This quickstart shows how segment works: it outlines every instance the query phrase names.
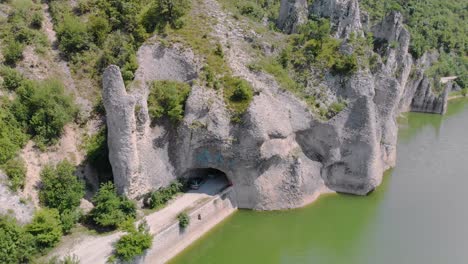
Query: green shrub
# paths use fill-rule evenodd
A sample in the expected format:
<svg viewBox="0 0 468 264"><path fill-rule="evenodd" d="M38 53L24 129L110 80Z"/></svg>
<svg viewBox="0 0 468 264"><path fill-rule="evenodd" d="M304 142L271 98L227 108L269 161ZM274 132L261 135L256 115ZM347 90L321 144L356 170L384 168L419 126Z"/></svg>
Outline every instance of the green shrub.
<svg viewBox="0 0 468 264"><path fill-rule="evenodd" d="M29 263L32 259L35 252L35 248L34 241L32 235L24 231L22 227L17 224L15 219L8 216L0 216L0 263Z"/></svg>
<svg viewBox="0 0 468 264"><path fill-rule="evenodd" d="M151 6L148 10L143 16L142 23L148 33L152 32L156 29L161 30L168 24L173 28L180 28L183 24L181 19L189 10L191 6L191 0L154 0Z"/></svg>
<svg viewBox="0 0 468 264"><path fill-rule="evenodd" d="M251 100L253 93L251 88L247 81L243 80L240 80L236 85L230 98L233 101L239 102L242 101Z"/></svg>
<svg viewBox="0 0 468 264"><path fill-rule="evenodd" d="M12 113L8 104L2 105L0 100L0 165L3 164L14 157L21 148L27 143L28 137L24 132L22 125L16 119Z"/></svg>
<svg viewBox="0 0 468 264"><path fill-rule="evenodd" d="M181 212L177 217L179 221L179 225L181 229L184 229L189 226L190 222L190 218L186 212Z"/></svg>
<svg viewBox="0 0 468 264"><path fill-rule="evenodd" d="M131 81L134 77L134 73L138 67L138 65L134 43L132 42L132 38L118 31L111 34L107 36L106 40L103 45L103 53L98 63L100 71L112 64L119 66L121 69L124 81Z"/></svg>
<svg viewBox="0 0 468 264"><path fill-rule="evenodd" d="M58 25L57 32L57 38L59 42L59 47L62 52L69 58L74 54L80 52L89 48L90 39L87 30L86 25L74 17L70 15L65 15L63 21Z"/></svg>
<svg viewBox="0 0 468 264"><path fill-rule="evenodd" d="M63 233L68 234L69 234L71 230L79 220L81 217L81 211L77 209L76 209L71 210L67 209L60 213L60 220L62 225Z"/></svg>
<svg viewBox="0 0 468 264"><path fill-rule="evenodd" d="M155 120L167 115L172 122L177 122L183 119L185 102L190 92L190 86L187 84L175 81L156 81L152 84L148 100L148 110L149 114L153 120Z"/></svg>
<svg viewBox="0 0 468 264"><path fill-rule="evenodd" d="M4 171L8 177L10 181L10 183L11 189L15 190L22 189L24 186L24 182L26 177L26 173L27 171L26 166L24 162L21 158L16 158L18 159L12 159L6 162L2 167Z"/></svg>
<svg viewBox="0 0 468 264"><path fill-rule="evenodd" d="M34 217L31 223L26 226L26 232L30 233L34 238L34 242L37 249L41 252L53 247L59 242L62 235L62 228L60 220L59 213L56 209L41 209L35 213Z"/></svg>
<svg viewBox="0 0 468 264"><path fill-rule="evenodd" d="M91 11L91 1L89 0L79 0L77 5L76 7L76 11L80 14L82 15L87 13Z"/></svg>
<svg viewBox="0 0 468 264"><path fill-rule="evenodd" d="M2 53L4 57L5 63L12 66L16 65L16 63L23 59L23 55L24 45L19 42L15 41L8 41L4 47Z"/></svg>
<svg viewBox="0 0 468 264"><path fill-rule="evenodd" d="M149 234L149 230L147 225L144 223L138 227L138 230L135 230L121 237L117 242L115 246L115 256L121 260L125 261L129 261L138 256L142 254L146 250L150 248L153 242L153 237Z"/></svg>
<svg viewBox="0 0 468 264"><path fill-rule="evenodd" d="M224 92L225 101L228 103L228 106L232 113L232 118L231 118L233 122L240 122L241 116L248 108L253 97L253 90L249 83L246 81L237 77L232 77L228 76L223 78Z"/></svg>
<svg viewBox="0 0 468 264"><path fill-rule="evenodd" d="M93 167L97 170L99 174L108 174L112 173L112 168L109 159L109 152L107 142L107 128L103 128L94 135L85 139L85 148L87 156L87 159ZM102 183L106 179L100 179Z"/></svg>
<svg viewBox="0 0 468 264"><path fill-rule="evenodd" d="M38 144L49 145L55 143L56 139L60 137L64 126L68 123L72 121L76 114L77 110L72 97L65 95L63 86L59 81L53 80L47 80L40 82L35 82L29 81L24 83L21 87L17 89L17 97L12 106L12 112L14 112L17 120L26 125Z"/></svg>
<svg viewBox="0 0 468 264"><path fill-rule="evenodd" d="M326 115L327 118L332 118L345 109L347 105L346 102L340 101L338 102L333 102L330 106Z"/></svg>
<svg viewBox="0 0 468 264"><path fill-rule="evenodd" d="M75 174L75 166L66 160L64 160L56 165L55 167L50 165L45 166L41 172L41 176L42 186L39 193L39 197L42 204L50 208L55 208L61 213L67 210L75 210L75 208L79 206L81 198L84 196L84 182L77 178Z"/></svg>
<svg viewBox="0 0 468 264"><path fill-rule="evenodd" d="M223 58L224 58L224 54L221 44L217 43L216 46L214 53L215 55L220 57Z"/></svg>
<svg viewBox="0 0 468 264"><path fill-rule="evenodd" d="M239 11L242 15L248 16L257 20L261 20L263 18L264 14L264 12L261 7L256 4L257 3L250 2L246 2L237 7Z"/></svg>
<svg viewBox="0 0 468 264"><path fill-rule="evenodd" d="M149 233L149 229L145 222L138 227L138 230L133 231L121 237L119 241L116 243L115 250L115 256L121 260L126 261L130 261L136 257L143 254L145 250L149 249L152 245L152 237Z"/></svg>
<svg viewBox="0 0 468 264"><path fill-rule="evenodd" d="M107 36L107 35L111 29L108 20L101 16L97 15L94 15L89 18L88 25L88 31L94 43L100 46L103 44Z"/></svg>
<svg viewBox="0 0 468 264"><path fill-rule="evenodd" d="M0 74L3 78L3 87L11 91L14 91L22 85L24 78L21 73L14 69L9 67L2 67L0 71Z"/></svg>
<svg viewBox="0 0 468 264"><path fill-rule="evenodd" d="M178 193L183 191L183 184L179 181L174 181L167 187L163 187L151 193L147 199L145 199L145 205L152 209L158 208L164 205L169 201Z"/></svg>
<svg viewBox="0 0 468 264"><path fill-rule="evenodd" d="M113 184L111 183L103 183L95 197L93 198L93 202L95 206L90 213L91 218L94 222L96 224L102 227L115 229L119 224L129 218L136 218L136 208L135 203L131 201L124 197L119 197L117 194Z"/></svg>
<svg viewBox="0 0 468 264"><path fill-rule="evenodd" d="M43 15L39 12L34 12L31 19L31 24L30 22L31 27L35 28L36 29L40 29L42 26L43 19Z"/></svg>
<svg viewBox="0 0 468 264"><path fill-rule="evenodd" d="M462 96L467 97L468 95L468 88L464 88L466 89L462 89L461 92Z"/></svg>
<svg viewBox="0 0 468 264"><path fill-rule="evenodd" d="M355 55L344 55L340 57L339 57L333 65L332 68L333 71L338 74L345 74L343 75L350 74L356 72L358 68L358 64L357 59Z"/></svg>

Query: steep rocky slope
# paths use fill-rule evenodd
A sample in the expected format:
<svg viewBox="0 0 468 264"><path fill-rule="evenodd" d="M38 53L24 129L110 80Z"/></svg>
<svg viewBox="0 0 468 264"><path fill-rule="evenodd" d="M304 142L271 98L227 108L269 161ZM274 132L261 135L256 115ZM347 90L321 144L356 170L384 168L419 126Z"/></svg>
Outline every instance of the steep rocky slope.
<svg viewBox="0 0 468 264"><path fill-rule="evenodd" d="M104 71L103 94L109 130L109 147L115 182L121 192L135 199L179 177L187 177L194 169L213 168L223 171L232 183L237 194L239 207L265 210L301 207L326 190L366 195L380 184L384 170L395 166L397 131L396 117L403 111L419 111L443 114L446 108L448 88L440 95L433 94L429 80L423 76L424 70L435 57L428 53L416 62L408 52L410 35L404 27L401 14L394 12L370 29L377 39L399 43L394 47L389 47L379 54L377 65L373 70L361 69L350 76L327 75L322 82L333 96L347 99L348 106L329 121L318 119L299 98L281 88L273 77L261 72L248 71L247 65L256 57L247 49L246 32L239 22L228 16L215 0L204 0L207 16L216 19L212 34L222 45L228 63L234 74L248 81L253 87L256 94L240 123L232 123L221 92L200 85L194 81L200 71L200 63L190 49L176 45L166 47L157 43L141 47L139 54L140 68L136 75L137 88L126 91L119 69L112 65ZM330 18L335 37L346 39L353 35L361 35L369 28L367 15L361 11L357 0L318 0L309 8L306 1L284 0L281 7L279 23L286 33L294 32L306 19L308 13ZM162 121L152 126L147 110L148 81L168 79L192 83L192 90L186 103L184 120L177 125Z"/></svg>

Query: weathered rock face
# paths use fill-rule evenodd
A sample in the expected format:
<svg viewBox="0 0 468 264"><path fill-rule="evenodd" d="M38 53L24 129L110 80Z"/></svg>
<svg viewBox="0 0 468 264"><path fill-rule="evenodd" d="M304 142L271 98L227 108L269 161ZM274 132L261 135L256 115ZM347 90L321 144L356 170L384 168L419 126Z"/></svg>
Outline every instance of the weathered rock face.
<svg viewBox="0 0 468 264"><path fill-rule="evenodd" d="M136 83L140 85L133 88L131 94L126 94L122 79L115 65L110 67L104 73L103 94L108 120L110 157L118 189L134 199L179 177L186 177L196 170L212 168L224 172L233 185L239 207L266 210L291 208L303 206L321 193L328 190L364 195L376 188L381 182L384 170L395 166L398 125L395 118L404 110L439 111L441 101L431 93L430 83L424 81L423 73L410 76L413 61L408 52L409 34L403 26L401 16L397 13L393 13L373 29L378 38L399 44L379 51L387 60L380 59L374 70L360 70L351 76L326 76L325 84L334 96L346 99L348 107L329 121L321 121L312 114L305 103L281 89L271 77L262 73L247 77L257 92L239 124L231 123L229 112L224 102L222 92L193 84L199 70L197 59L191 52L177 46L163 47L157 44L143 46L139 52L140 68L137 72ZM147 111L148 81L170 79L192 83L192 90L186 103L184 119L177 126L162 120L155 125L151 124ZM353 32L359 33L362 27L356 19L361 17L357 1L315 1L312 10L326 16L330 16L336 23L338 36L347 36ZM417 66L429 62L431 56L427 55L418 61Z"/></svg>
<svg viewBox="0 0 468 264"><path fill-rule="evenodd" d="M35 210L34 205L30 201L26 203L22 202L20 196L14 193L5 185L3 183L8 181L8 177L0 170L0 215L9 215L15 218L20 224L25 224L31 221Z"/></svg>
<svg viewBox="0 0 468 264"><path fill-rule="evenodd" d="M288 34L295 33L297 32L299 26L307 22L308 16L308 7L307 0L281 0L280 12L278 20L278 27Z"/></svg>
<svg viewBox="0 0 468 264"><path fill-rule="evenodd" d="M362 18L366 24L368 21L368 17L364 12L361 16L361 11L357 0L315 0L310 8L310 13L322 17L329 18L336 38L348 38L353 31L358 36L363 36L363 26L361 20Z"/></svg>
<svg viewBox="0 0 468 264"><path fill-rule="evenodd" d="M408 51L410 43L410 33L404 27L402 15L398 12L391 12L383 21L373 27L372 30L375 38L382 43L386 43L386 49L380 50L382 57L386 58L386 62L381 69L381 73L390 76L395 76L403 88L399 106L401 112L412 111L442 114L446 111L448 93L451 89L448 85L440 94L436 94L432 89L433 85L430 80L424 73L438 58L438 53L426 53L418 60L415 63Z"/></svg>

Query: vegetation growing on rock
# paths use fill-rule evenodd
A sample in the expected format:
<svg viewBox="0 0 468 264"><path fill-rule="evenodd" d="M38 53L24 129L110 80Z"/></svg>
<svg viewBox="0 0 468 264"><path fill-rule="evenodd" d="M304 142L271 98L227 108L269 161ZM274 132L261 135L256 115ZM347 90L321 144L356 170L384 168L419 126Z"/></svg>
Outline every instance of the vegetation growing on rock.
<svg viewBox="0 0 468 264"><path fill-rule="evenodd" d="M222 81L225 100L228 104L228 107L233 111L231 120L235 122L241 122L241 115L246 111L249 106L253 96L253 89L250 84L246 81L237 77L233 77L227 76Z"/></svg>
<svg viewBox="0 0 468 264"><path fill-rule="evenodd" d="M156 81L152 84L148 100L148 110L149 114L153 120L158 119L166 115L172 122L177 122L183 119L184 113L185 102L190 92L190 86L184 83L173 81Z"/></svg>

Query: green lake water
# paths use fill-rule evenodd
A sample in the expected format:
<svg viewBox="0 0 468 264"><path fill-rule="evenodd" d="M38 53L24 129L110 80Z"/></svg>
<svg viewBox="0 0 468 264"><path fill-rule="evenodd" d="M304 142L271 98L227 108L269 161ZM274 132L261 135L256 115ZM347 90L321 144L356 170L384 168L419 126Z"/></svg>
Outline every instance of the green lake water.
<svg viewBox="0 0 468 264"><path fill-rule="evenodd" d="M468 100L459 100L450 103L449 111L446 116L412 113L406 114L400 121L397 167L386 173L383 184L374 192L367 197L333 194L324 196L310 206L295 210L276 212L258 212L241 209L175 258L172 263L198 263L235 264L258 263L379 264L468 264Z"/></svg>

